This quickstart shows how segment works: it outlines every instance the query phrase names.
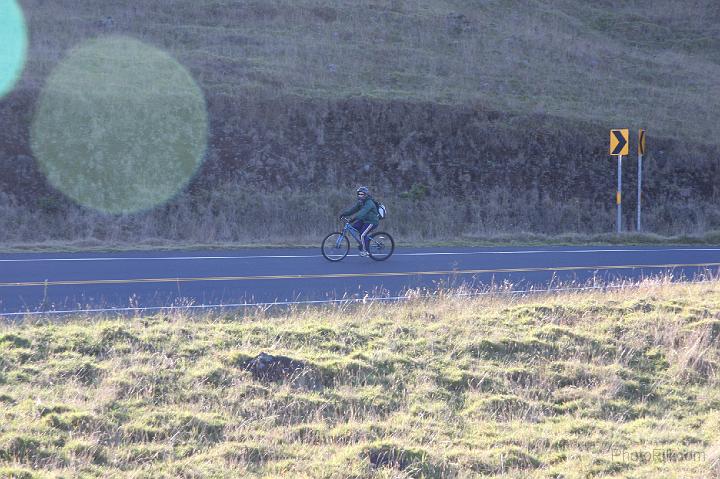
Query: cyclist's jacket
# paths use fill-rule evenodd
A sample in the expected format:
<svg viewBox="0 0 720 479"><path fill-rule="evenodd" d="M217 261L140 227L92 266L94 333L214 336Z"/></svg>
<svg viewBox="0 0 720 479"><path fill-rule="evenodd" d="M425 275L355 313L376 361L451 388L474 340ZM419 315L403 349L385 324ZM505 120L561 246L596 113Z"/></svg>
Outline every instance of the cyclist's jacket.
<svg viewBox="0 0 720 479"><path fill-rule="evenodd" d="M368 224L378 225L380 219L375 201L369 195L363 200L358 200L356 204L351 208L341 213L341 216L346 216L355 215L355 220Z"/></svg>

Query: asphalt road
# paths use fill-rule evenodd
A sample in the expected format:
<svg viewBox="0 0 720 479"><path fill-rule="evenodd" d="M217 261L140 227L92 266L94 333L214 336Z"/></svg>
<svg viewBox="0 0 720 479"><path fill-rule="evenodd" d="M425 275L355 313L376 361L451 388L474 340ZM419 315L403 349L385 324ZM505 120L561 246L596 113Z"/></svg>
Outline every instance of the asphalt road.
<svg viewBox="0 0 720 479"><path fill-rule="evenodd" d="M0 254L0 315L8 319L25 312L96 310L131 310L138 308L229 306L242 304L326 301L349 298L402 296L410 287L435 290L439 287L466 285L475 288L484 288L492 284L511 283L515 289L535 289L609 282L671 273L675 279L693 279L698 273L717 273L720 266L720 248L579 247L499 248L460 248L398 249L387 262L378 262L352 255L338 263L330 263L321 256L318 249L279 249L222 251L142 252L107 254Z"/></svg>

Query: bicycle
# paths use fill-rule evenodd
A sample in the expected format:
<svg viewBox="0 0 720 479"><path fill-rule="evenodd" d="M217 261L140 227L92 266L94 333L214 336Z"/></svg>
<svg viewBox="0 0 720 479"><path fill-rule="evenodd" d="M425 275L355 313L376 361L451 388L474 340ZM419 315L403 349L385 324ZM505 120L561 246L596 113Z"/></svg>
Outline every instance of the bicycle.
<svg viewBox="0 0 720 479"><path fill-rule="evenodd" d="M358 246L362 247L359 230L355 229L347 218L342 218L346 224L341 232L334 232L327 235L323 240L321 246L321 250L324 257L328 260L334 262L340 261L348 255L350 248L350 244L348 236L352 236L356 241ZM368 254L370 258L376 261L383 261L388 259L394 252L394 241L391 235L385 232L379 231L368 233L367 237L368 241Z"/></svg>

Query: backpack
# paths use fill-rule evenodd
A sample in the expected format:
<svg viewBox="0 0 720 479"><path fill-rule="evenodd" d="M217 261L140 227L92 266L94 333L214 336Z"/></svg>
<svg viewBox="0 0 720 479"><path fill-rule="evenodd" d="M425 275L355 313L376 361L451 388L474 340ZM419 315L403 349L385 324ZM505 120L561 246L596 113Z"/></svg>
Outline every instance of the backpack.
<svg viewBox="0 0 720 479"><path fill-rule="evenodd" d="M373 199L375 203L378 213L380 220L385 219L387 214L387 210L384 204L377 200Z"/></svg>

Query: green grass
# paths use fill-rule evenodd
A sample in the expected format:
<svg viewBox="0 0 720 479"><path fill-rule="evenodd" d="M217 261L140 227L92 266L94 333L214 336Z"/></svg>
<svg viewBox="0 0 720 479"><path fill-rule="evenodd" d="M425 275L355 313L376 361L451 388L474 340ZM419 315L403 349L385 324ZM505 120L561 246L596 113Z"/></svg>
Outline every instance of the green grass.
<svg viewBox="0 0 720 479"><path fill-rule="evenodd" d="M371 304L227 315L133 317L129 319L77 318L56 322L28 322L0 325L0 475L24 477L511 477L523 478L638 477L710 477L720 472L719 347L720 283L678 284L656 281L607 293L593 292L514 298L498 295L472 299L449 294L392 305ZM255 377L244 366L261 351L286 355L306 363L303 377L285 381Z"/></svg>

